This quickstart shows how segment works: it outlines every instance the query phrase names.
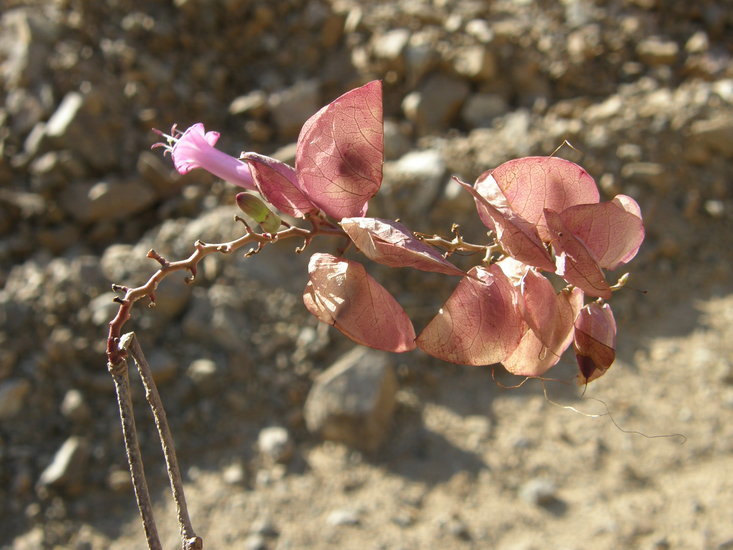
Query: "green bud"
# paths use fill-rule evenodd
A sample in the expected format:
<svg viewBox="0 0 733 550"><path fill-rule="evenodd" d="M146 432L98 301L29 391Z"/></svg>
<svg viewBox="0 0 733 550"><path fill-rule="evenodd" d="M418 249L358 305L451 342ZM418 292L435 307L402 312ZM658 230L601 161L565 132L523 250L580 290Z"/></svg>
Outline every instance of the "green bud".
<svg viewBox="0 0 733 550"><path fill-rule="evenodd" d="M281 225L281 220L279 216L270 210L264 202L256 196L246 192L243 192L236 195L236 202L240 209L248 216L260 225L263 231L270 233L275 233Z"/></svg>

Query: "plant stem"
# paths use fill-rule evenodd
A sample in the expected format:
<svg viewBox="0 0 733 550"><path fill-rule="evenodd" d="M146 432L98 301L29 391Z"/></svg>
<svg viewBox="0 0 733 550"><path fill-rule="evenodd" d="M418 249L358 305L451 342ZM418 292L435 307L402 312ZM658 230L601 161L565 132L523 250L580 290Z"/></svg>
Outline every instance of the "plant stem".
<svg viewBox="0 0 733 550"><path fill-rule="evenodd" d="M178 520L182 541L182 550L201 550L203 546L203 541L194 531L188 512L180 470L178 463L172 434L167 420L167 416L149 366L139 343L133 331L121 336L120 347L130 352L140 374L145 391L146 398L152 411L165 459L173 498L176 506Z"/></svg>
<svg viewBox="0 0 733 550"><path fill-rule="evenodd" d="M131 397L127 363L124 357L114 364L108 362L108 369L114 381L127 457L137 504L139 509L149 550L162 550L161 544L156 527L151 500L145 477L143 463L138 441Z"/></svg>

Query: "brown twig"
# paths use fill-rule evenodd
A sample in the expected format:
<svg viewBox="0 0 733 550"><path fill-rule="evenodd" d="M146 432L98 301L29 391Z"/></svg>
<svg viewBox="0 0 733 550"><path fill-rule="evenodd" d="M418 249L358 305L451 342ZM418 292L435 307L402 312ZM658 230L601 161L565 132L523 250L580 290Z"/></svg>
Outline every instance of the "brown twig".
<svg viewBox="0 0 733 550"><path fill-rule="evenodd" d="M194 531L188 512L180 470L177 459L174 442L163 405L149 366L134 332L130 332L122 336L120 340L120 346L125 350L129 351L139 371L145 391L146 398L151 408L166 462L167 470L174 502L176 506L183 550L201 550L203 546L203 541Z"/></svg>
<svg viewBox="0 0 733 550"><path fill-rule="evenodd" d="M147 484L145 478L143 463L136 431L134 415L130 391L127 361L123 358L114 364L108 363L108 369L114 381L119 409L126 452L138 508L140 512L146 539L149 550L163 550L158 534L152 509L152 504Z"/></svg>
<svg viewBox="0 0 733 550"><path fill-rule="evenodd" d="M113 284L113 290L124 292L124 296L114 299L119 305L117 313L109 325L107 348L108 363L115 366L124 358L125 352L119 345L122 328L130 317L134 303L144 297L153 297L158 285L166 276L175 271L187 270L192 274L186 281L191 282L195 277L198 263L206 256L213 253L231 253L249 244L256 244L255 250L259 252L265 245L280 240L298 237L303 239L306 246L316 235L325 235L346 236L342 229L327 222L315 218L311 219L312 229L290 226L275 234L259 234L247 227L244 235L230 242L209 244L197 240L194 251L188 258L177 261L168 261L155 251L150 251L147 256L158 261L160 267L143 285L133 288L129 288Z"/></svg>

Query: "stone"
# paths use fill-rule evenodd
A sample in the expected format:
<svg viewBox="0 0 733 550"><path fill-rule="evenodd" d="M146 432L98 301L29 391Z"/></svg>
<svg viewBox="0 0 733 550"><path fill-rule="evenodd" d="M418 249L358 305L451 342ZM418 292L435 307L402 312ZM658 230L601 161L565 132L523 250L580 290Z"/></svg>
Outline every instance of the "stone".
<svg viewBox="0 0 733 550"><path fill-rule="evenodd" d="M640 41L637 45L636 50L643 64L654 66L663 65L670 65L676 62L679 52L679 47L677 43L669 40L665 40L658 37L650 37Z"/></svg>
<svg viewBox="0 0 733 550"><path fill-rule="evenodd" d="M232 115L238 115L250 117L261 118L267 114L267 96L265 92L261 90L254 90L247 94L236 97L229 105L228 111Z"/></svg>
<svg viewBox="0 0 733 550"><path fill-rule="evenodd" d="M52 140L59 141L63 141L69 137L70 128L81 111L84 103L84 99L81 93L73 91L67 93L46 124L45 131L47 137Z"/></svg>
<svg viewBox="0 0 733 550"><path fill-rule="evenodd" d="M497 73L497 62L492 52L484 46L477 45L463 48L457 51L454 57L453 64L454 68L459 75L474 81L486 81L495 78Z"/></svg>
<svg viewBox="0 0 733 550"><path fill-rule="evenodd" d="M340 442L367 451L374 451L381 445L388 433L395 405L395 399L398 383L387 354L357 346L317 377L306 399L304 414L307 428L324 439Z"/></svg>
<svg viewBox="0 0 733 550"><path fill-rule="evenodd" d="M519 497L526 502L532 504L539 506L550 504L556 500L557 489L555 483L549 480L541 478L536 478L528 481L519 488Z"/></svg>
<svg viewBox="0 0 733 550"><path fill-rule="evenodd" d="M384 154L386 160L393 160L407 153L410 149L410 141L401 128L398 122L390 119L384 120Z"/></svg>
<svg viewBox="0 0 733 550"><path fill-rule="evenodd" d="M286 463L292 458L295 448L293 441L289 433L284 427L276 426L271 426L261 430L258 436L258 448L262 456L271 462Z"/></svg>
<svg viewBox="0 0 733 550"><path fill-rule="evenodd" d="M500 94L486 93L478 93L470 96L461 110L461 118L472 128L491 126L492 121L496 118L509 112L509 106L506 100Z"/></svg>
<svg viewBox="0 0 733 550"><path fill-rule="evenodd" d="M219 375L219 370L215 361L207 358L200 358L191 362L186 371L187 375L197 388L204 390L210 390L214 388L217 379Z"/></svg>
<svg viewBox="0 0 733 550"><path fill-rule="evenodd" d="M407 45L410 38L410 30L403 28L392 29L384 33L374 35L372 40L371 47L374 57L385 63L385 68L393 68L402 69L404 65L403 53Z"/></svg>
<svg viewBox="0 0 733 550"><path fill-rule="evenodd" d="M358 526L361 522L358 511L348 508L333 510L327 517L327 523L332 526Z"/></svg>
<svg viewBox="0 0 733 550"><path fill-rule="evenodd" d="M9 379L0 383L0 420L9 420L16 416L24 407L26 397L31 388L30 382L25 379L19 378L17 379Z"/></svg>
<svg viewBox="0 0 733 550"><path fill-rule="evenodd" d="M306 80L297 83L291 87L271 94L268 99L268 106L271 112L280 137L284 139L291 139L297 136L304 122L320 109L319 83L315 80Z"/></svg>
<svg viewBox="0 0 733 550"><path fill-rule="evenodd" d="M135 179L127 181L112 180L93 183L89 182L78 182L71 185L62 192L59 198L59 203L62 209L78 222L86 224L106 220L119 220L140 212L151 206L157 199L156 194L150 186Z"/></svg>
<svg viewBox="0 0 733 550"><path fill-rule="evenodd" d="M163 384L173 379L176 375L178 371L178 363L176 359L172 354L165 350L160 348L155 348L147 357L150 369L156 384Z"/></svg>
<svg viewBox="0 0 733 550"><path fill-rule="evenodd" d="M733 115L720 115L710 119L698 120L692 123L689 134L690 136L690 141L698 142L709 150L722 154L727 157L733 157Z"/></svg>
<svg viewBox="0 0 733 550"><path fill-rule="evenodd" d="M78 493L83 486L87 461L89 457L89 446L86 440L77 436L70 436L62 445L55 454L51 462L42 472L39 479L39 486L63 489L71 493Z"/></svg>
<svg viewBox="0 0 733 550"><path fill-rule="evenodd" d="M78 389L71 389L66 392L62 401L60 408L62 414L67 418L76 422L84 422L90 418L90 409L84 398L83 394Z"/></svg>
<svg viewBox="0 0 733 550"><path fill-rule="evenodd" d="M418 90L407 95L403 101L402 106L405 115L416 127L420 135L444 130L452 124L463 103L469 94L468 84L462 80L442 73L438 73L430 76Z"/></svg>
<svg viewBox="0 0 733 550"><path fill-rule="evenodd" d="M422 217L440 194L442 186L446 179L447 167L441 153L433 148L420 151L411 151L395 161L385 163L384 170L384 182L380 193L377 197L378 204L385 209L385 215L390 218L400 217L410 219Z"/></svg>

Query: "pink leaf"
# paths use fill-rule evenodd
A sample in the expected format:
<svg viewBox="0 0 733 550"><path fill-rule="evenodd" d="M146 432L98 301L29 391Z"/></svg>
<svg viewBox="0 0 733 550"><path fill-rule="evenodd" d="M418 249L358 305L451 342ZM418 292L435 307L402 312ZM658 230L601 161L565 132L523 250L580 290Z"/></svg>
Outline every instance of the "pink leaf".
<svg viewBox="0 0 733 550"><path fill-rule="evenodd" d="M610 305L593 302L583 308L575 321L574 346L577 361L580 369L579 384L585 384L603 375L615 360L616 324Z"/></svg>
<svg viewBox="0 0 733 550"><path fill-rule="evenodd" d="M380 81L373 81L341 96L320 110L305 123L298 138L296 154L296 169L302 190L312 202L327 214L337 219L352 216L361 216L366 212L367 202L378 190L382 182L383 139L382 85Z"/></svg>
<svg viewBox="0 0 733 550"><path fill-rule="evenodd" d="M504 206L497 207L493 204L476 189L468 184L455 177L453 179L471 193L474 198L480 217L489 228L496 230L497 239L507 253L514 258L532 266L551 272L555 272L555 266L549 253L541 241L534 225L521 218Z"/></svg>
<svg viewBox="0 0 733 550"><path fill-rule="evenodd" d="M501 362L513 352L521 339L523 323L515 305L511 283L498 266L493 265L489 268L475 267L460 282L438 313L425 328L417 339L418 346L428 354L450 362L472 365L485 365Z"/></svg>
<svg viewBox="0 0 733 550"><path fill-rule="evenodd" d="M243 154L242 159L247 162L257 187L264 198L276 208L282 212L298 218L302 218L311 213L318 213L318 208L312 204L299 188L295 170L287 164L272 158L252 152Z"/></svg>
<svg viewBox="0 0 733 550"><path fill-rule="evenodd" d="M558 273L569 283L580 287L587 295L610 299L612 292L600 267L584 243L577 239L563 223L562 219L558 213L545 209L545 215L552 237L552 243L559 254L556 258Z"/></svg>
<svg viewBox="0 0 733 550"><path fill-rule="evenodd" d="M636 255L644 238L644 229L638 204L630 197L618 194L612 201L594 204L578 205L568 208L560 213L563 224L576 237L582 241L600 266L612 270L629 261Z"/></svg>
<svg viewBox="0 0 733 550"><path fill-rule="evenodd" d="M371 277L360 263L336 257L330 254L316 253L311 258L309 264L309 279L303 297L307 309L322 322L332 325L355 342L377 349L395 352L404 352L415 348L415 333L411 322L405 312L388 291Z"/></svg>
<svg viewBox="0 0 733 550"><path fill-rule="evenodd" d="M425 271L442 273L448 275L464 276L465 273L446 260L437 250L414 237L408 228L400 223L392 221L374 218L354 217L341 219L340 225L356 245L369 259L391 267L410 267Z"/></svg>
<svg viewBox="0 0 733 550"><path fill-rule="evenodd" d="M550 241L550 235L545 226L543 210L548 209L558 212L575 205L595 203L599 202L599 194L593 178L580 166L567 160L555 157L526 157L506 162L479 179L493 178L506 199L512 211L525 220L536 226L542 241Z"/></svg>

